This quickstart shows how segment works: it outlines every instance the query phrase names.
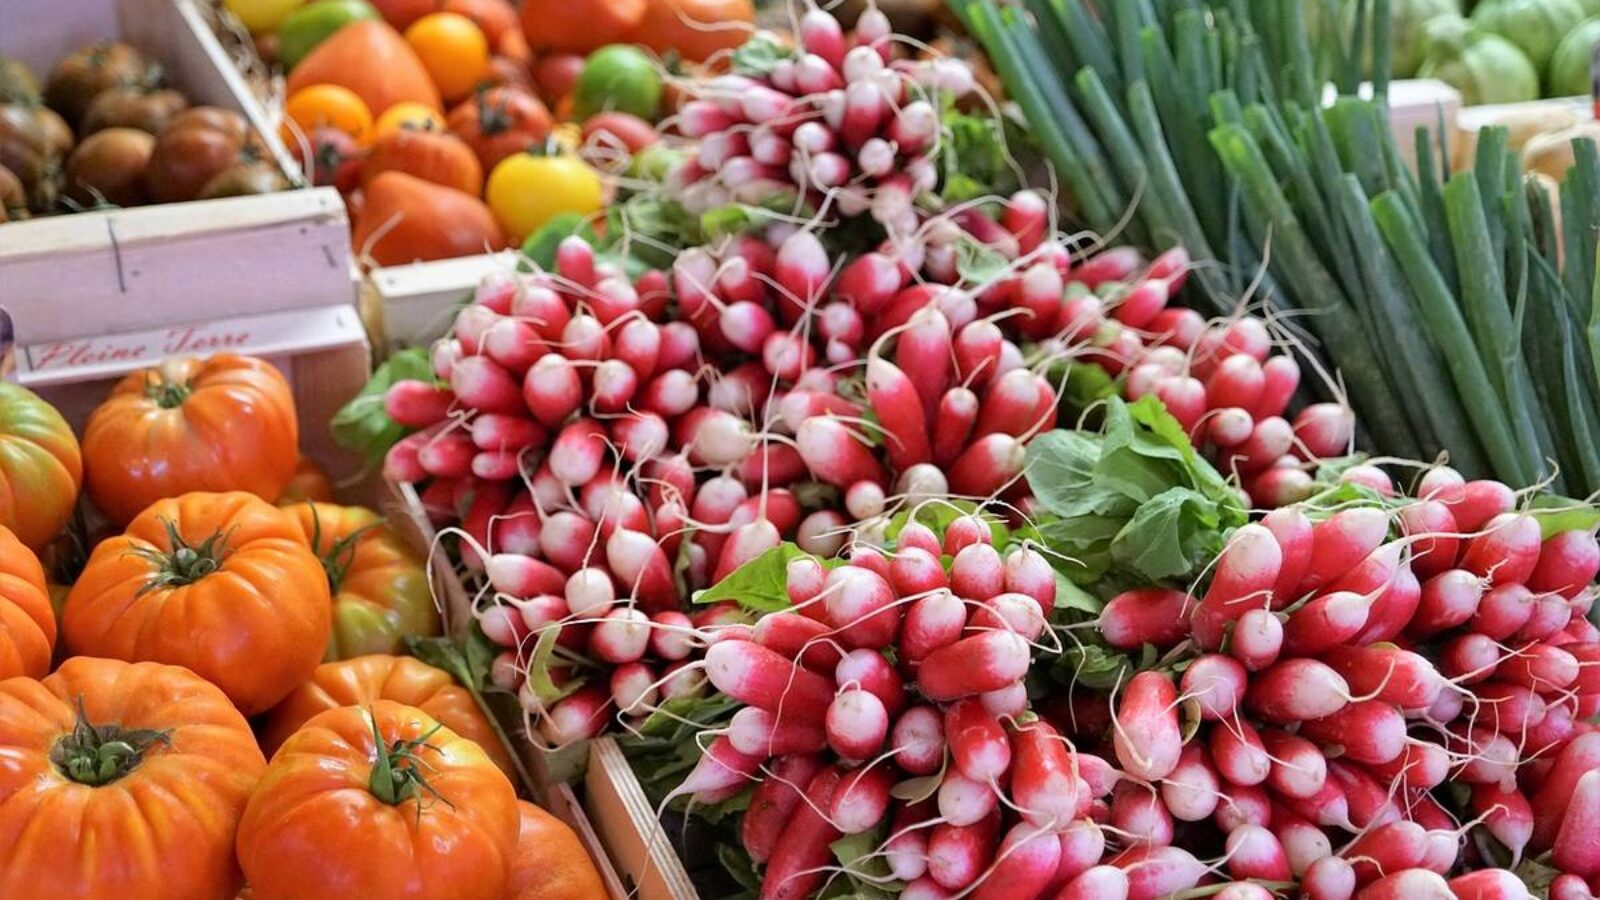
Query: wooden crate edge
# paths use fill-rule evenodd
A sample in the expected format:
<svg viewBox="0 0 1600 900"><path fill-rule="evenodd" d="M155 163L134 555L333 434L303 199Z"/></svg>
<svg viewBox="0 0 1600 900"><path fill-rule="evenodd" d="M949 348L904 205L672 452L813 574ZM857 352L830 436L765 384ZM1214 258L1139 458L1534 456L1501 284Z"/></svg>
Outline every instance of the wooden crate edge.
<svg viewBox="0 0 1600 900"><path fill-rule="evenodd" d="M638 900L699 900L699 896L620 748L612 738L602 737L590 741L588 770L584 781L589 816L596 824L599 837L622 874L630 880Z"/></svg>
<svg viewBox="0 0 1600 900"><path fill-rule="evenodd" d="M572 828L588 852L599 873L611 900L633 900L620 878L613 862L600 839L592 821L569 784L561 783L551 786L544 807Z"/></svg>

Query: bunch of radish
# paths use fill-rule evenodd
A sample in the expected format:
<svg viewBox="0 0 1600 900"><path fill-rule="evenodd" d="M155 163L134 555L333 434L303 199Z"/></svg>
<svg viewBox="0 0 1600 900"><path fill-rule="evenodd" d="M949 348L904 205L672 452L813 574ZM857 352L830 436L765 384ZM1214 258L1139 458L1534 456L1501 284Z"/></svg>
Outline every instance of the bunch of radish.
<svg viewBox="0 0 1600 900"><path fill-rule="evenodd" d="M906 60L886 15L870 4L848 35L833 14L811 5L799 20L796 51L755 69L735 65L735 72L690 82L685 89L691 97L672 122L677 132L697 142L694 154L668 174L667 186L693 215L733 203L757 206L781 200L844 217L870 216L889 235L908 236L920 226L916 200L935 189L939 181L938 157L945 100L963 98L975 88L971 67L957 59Z"/></svg>
<svg viewBox="0 0 1600 900"><path fill-rule="evenodd" d="M704 654L705 675L716 689L743 704L723 731L711 738L698 765L673 792L703 804L722 802L757 784L740 826L742 845L763 868L763 898L805 898L839 875L829 846L844 835L877 832L883 840L876 851L909 898L1051 893L1101 861L1106 842L1087 817L1092 801L1109 793L1114 776L1102 761L1077 755L1052 727L1029 712L1024 679L1055 602L1056 583L1047 558L1026 545L1002 554L985 519L967 514L937 533L916 521L903 526L892 553L861 544L844 565L829 568L812 556L799 556L787 565L786 589L793 607L761 617L751 629L721 632Z"/></svg>
<svg viewBox="0 0 1600 900"><path fill-rule="evenodd" d="M553 273L488 278L432 353L437 383L401 381L385 397L391 419L417 430L390 449L384 470L388 479L422 485L422 499L439 523L462 530L464 562L483 573L489 593L477 612L484 635L505 648L494 670L502 687L519 688L533 643L547 626L559 625L562 649L600 663L579 692L560 701L566 707L596 709L599 694L621 711L637 708L649 685L672 691L665 668L688 657L690 622L681 610L688 592L702 588L801 529L803 509L793 492L768 484L765 460L754 458L747 389L767 382L706 376L697 330L684 322L660 322L668 291L664 274L650 271L631 283L576 237L561 243ZM605 717L558 715L550 729L567 738L573 721L603 726ZM532 690L523 696L532 712L545 712ZM835 515L809 528L825 533L837 525Z"/></svg>
<svg viewBox="0 0 1600 900"><path fill-rule="evenodd" d="M1230 898L1303 895L1313 900L1530 897L1527 886L1509 868L1537 855L1560 873L1549 896L1577 900L1600 892L1600 727L1600 632L1586 620L1600 563L1600 543L1585 529L1543 536L1537 516L1517 510L1517 495L1499 482L1466 482L1444 466L1428 470L1409 499L1373 467L1352 477L1389 499L1337 509L1286 506L1235 532L1200 591L1142 588L1115 596L1093 624L1098 641L1122 651L1154 646L1158 662L1104 690L1035 688L1039 715L1029 708L1026 656L1050 657L1074 629L1046 626L1056 588L1045 557L1030 548L992 547L973 516L956 519L942 536L910 523L885 550L857 544L846 565L830 570L808 556L790 562L787 588L794 608L709 636L704 672L716 690L745 704L677 792L716 804L755 786L741 829L745 846L764 867L763 897L804 898L842 874L828 847L843 835L870 832L883 840L877 852L910 897L999 896L1152 900L1201 887Z"/></svg>
<svg viewBox="0 0 1600 900"><path fill-rule="evenodd" d="M1537 518L1517 511L1512 490L1496 482L1468 482L1442 466L1424 475L1417 499L1327 512L1285 506L1233 534L1201 596L1160 589L1125 592L1110 601L1096 625L1106 643L1125 650L1151 644L1183 662L1181 670L1140 671L1114 698L1109 721L1075 699L1056 719L1066 733L1091 747L1105 735L1122 770L1148 790L1115 798L1107 815L1112 825L1162 844L1187 823L1208 823L1226 837L1226 870L1235 877L1299 881L1310 898L1446 896L1443 875L1492 864L1464 839L1476 831L1494 840L1511 862L1549 851L1556 869L1590 882L1568 890L1600 889L1600 858L1593 841L1600 804L1600 774L1583 778L1600 764L1600 735L1589 722L1600 709L1600 632L1587 621L1600 547L1589 531L1565 531L1543 540ZM1517 879L1473 873L1474 897L1527 896ZM1383 473L1371 468L1363 482L1394 494ZM1468 788L1464 805L1449 803L1446 782ZM1191 717L1192 737L1182 740L1184 716Z"/></svg>

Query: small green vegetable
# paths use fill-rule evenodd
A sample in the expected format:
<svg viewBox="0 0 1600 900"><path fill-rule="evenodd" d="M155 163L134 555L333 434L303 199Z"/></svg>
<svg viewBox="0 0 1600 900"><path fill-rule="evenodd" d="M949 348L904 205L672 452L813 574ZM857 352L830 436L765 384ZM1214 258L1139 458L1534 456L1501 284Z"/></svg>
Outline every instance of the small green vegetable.
<svg viewBox="0 0 1600 900"><path fill-rule="evenodd" d="M1539 70L1518 46L1498 35L1475 27L1468 20L1442 19L1428 26L1426 58L1418 70L1418 77L1442 80L1460 91L1465 105L1500 104L1537 100L1540 96Z"/></svg>
<svg viewBox="0 0 1600 900"><path fill-rule="evenodd" d="M663 80L657 63L644 51L634 46L618 44L600 48L589 56L574 88L574 111L580 119L609 110L631 113L647 121L653 121L658 117L664 88Z"/></svg>
<svg viewBox="0 0 1600 900"><path fill-rule="evenodd" d="M1591 91L1591 69L1596 46L1600 44L1600 16L1586 20L1566 36L1557 47L1552 57L1548 71L1547 79L1549 95L1556 97L1588 95Z"/></svg>
<svg viewBox="0 0 1600 900"><path fill-rule="evenodd" d="M1479 5L1472 13L1473 22L1517 46L1537 69L1544 72L1562 39L1576 28L1587 16L1579 0L1490 0Z"/></svg>
<svg viewBox="0 0 1600 900"><path fill-rule="evenodd" d="M316 0L297 8L284 18L277 31L279 46L278 56L285 68L291 70L322 42L346 25L363 20L379 21L382 17L373 6L364 0Z"/></svg>

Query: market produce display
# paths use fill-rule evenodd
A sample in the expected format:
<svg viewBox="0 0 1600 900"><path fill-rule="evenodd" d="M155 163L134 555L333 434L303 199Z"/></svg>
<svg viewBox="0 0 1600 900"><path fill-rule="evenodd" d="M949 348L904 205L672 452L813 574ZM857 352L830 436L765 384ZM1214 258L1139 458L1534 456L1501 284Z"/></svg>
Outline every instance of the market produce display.
<svg viewBox="0 0 1600 900"><path fill-rule="evenodd" d="M252 900L300 900L317 888L329 896L540 898L593 900L606 894L588 851L560 820L521 808L513 780L525 777L477 691L415 657L389 655L439 640L440 620L421 558L372 510L333 505L328 477L299 456L295 398L283 375L261 359L224 355L202 360L174 359L118 382L88 420L81 457L70 427L42 398L5 384L4 496L43 554L0 526L0 757L9 760L0 779L0 893L18 898L118 896L234 900L247 880ZM91 486L79 508L76 487L81 477Z"/></svg>
<svg viewBox="0 0 1600 900"><path fill-rule="evenodd" d="M23 389L0 381L0 760L0 895L221 899L595 900L628 892L750 900L1193 900L1591 900L1600 895L1600 650L1595 279L1600 163L1590 122L1480 128L1465 144L1424 134L1403 154L1387 120L1390 72L1446 76L1476 99L1533 94L1576 67L1591 10L1578 0L1453 2L960 0L901 35L886 3L754 10L745 0L218 0L283 79L283 132L314 182L340 188L363 266L520 250L439 314L432 344L391 353L331 421L311 414L330 390L299 366L236 354L162 360L98 387ZM0 96L45 127L30 89L98 135L148 128L141 191L198 193L212 163L252 156L255 140L237 121L134 78L141 58L115 45L71 59L44 90L0 59ZM347 479L324 436L367 462Z"/></svg>
<svg viewBox="0 0 1600 900"><path fill-rule="evenodd" d="M1092 227L1107 232L1132 208L1125 238L1137 244L1181 242L1197 260L1217 260L1195 273L1219 308L1260 277L1259 292L1274 309L1293 314L1289 331L1315 337L1319 354L1336 366L1376 449L1405 458L1426 458L1447 450L1454 465L1472 477L1494 475L1520 488L1549 478L1557 490L1581 497L1594 489L1595 354L1588 333L1594 277L1590 209L1596 174L1593 142L1573 144L1577 164L1555 198L1526 185L1502 129L1481 133L1472 167L1453 174L1428 139L1417 141L1418 173L1407 171L1377 101L1355 99L1361 42L1333 74L1345 95L1324 109L1319 76L1295 4L1284 14L1206 18L1199 9L1103 24L1087 19L1084 3L1039 12L1047 30L1034 32L1015 11L976 1L960 8L984 41ZM1139 45L1095 42L1116 33L1141 34ZM1379 26L1372 35L1380 58L1387 55L1389 31Z"/></svg>
<svg viewBox="0 0 1600 900"><path fill-rule="evenodd" d="M370 4L363 0L319 0L282 9L234 10L264 42L265 56L288 72L282 134L313 184L337 186L346 196L353 223L353 241L362 260L378 266L457 257L517 246L557 214L591 215L600 211L607 193L591 165L656 140L652 124L663 116L666 90L656 52L692 63L744 43L752 14L748 0L686 3L681 0L584 5L523 3L519 10L505 0Z"/></svg>
<svg viewBox="0 0 1600 900"><path fill-rule="evenodd" d="M162 66L130 45L106 41L81 49L62 59L42 82L19 61L0 58L0 223L55 213L275 192L291 186L282 172L270 161L242 116L231 110L191 105L183 93L167 87Z"/></svg>

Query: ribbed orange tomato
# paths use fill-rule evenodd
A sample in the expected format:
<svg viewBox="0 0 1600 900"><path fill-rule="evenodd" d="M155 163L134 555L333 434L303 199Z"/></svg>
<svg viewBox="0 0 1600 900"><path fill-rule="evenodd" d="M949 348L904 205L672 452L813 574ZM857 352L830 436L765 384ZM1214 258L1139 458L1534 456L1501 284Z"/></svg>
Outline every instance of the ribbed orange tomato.
<svg viewBox="0 0 1600 900"><path fill-rule="evenodd" d="M245 719L216 687L180 667L75 657L43 680L16 678L0 681L0 852L0 898L72 898L76 900L222 900L233 897L242 881L233 853L237 824L266 764Z"/></svg>
<svg viewBox="0 0 1600 900"><path fill-rule="evenodd" d="M516 856L513 865L507 900L604 900L607 896L605 885L587 850L570 827L550 813L525 801L519 801L520 827Z"/></svg>
<svg viewBox="0 0 1600 900"><path fill-rule="evenodd" d="M389 900L504 900L519 824L514 787L475 743L459 736L416 708L380 699L367 708L343 707L315 716L279 749L246 807L235 847L255 900L345 900L361 896Z"/></svg>
<svg viewBox="0 0 1600 900"><path fill-rule="evenodd" d="M42 677L49 671L57 629L44 569L35 554L18 540L13 532L0 525L0 679L17 676Z"/></svg>
<svg viewBox="0 0 1600 900"><path fill-rule="evenodd" d="M347 706L366 706L377 700L395 701L421 710L459 735L479 744L509 778L517 772L498 735L468 690L458 685L450 674L412 657L373 654L320 665L308 681L290 694L272 712L262 733L262 746L270 756L312 717L327 710Z"/></svg>
<svg viewBox="0 0 1600 900"><path fill-rule="evenodd" d="M293 477L278 499L279 506L303 502L333 502L335 495L333 484L328 474L314 461L303 455L299 460Z"/></svg>
<svg viewBox="0 0 1600 900"><path fill-rule="evenodd" d="M406 637L438 634L440 622L424 564L376 513L366 508L304 503L286 508L295 518L326 571L333 600L333 626L326 659L346 659L364 654L399 652Z"/></svg>
<svg viewBox="0 0 1600 900"><path fill-rule="evenodd" d="M59 533L72 514L81 484L83 470L81 450L70 426L54 408L28 389L0 379L0 525L12 529L25 544L39 552Z"/></svg>
<svg viewBox="0 0 1600 900"><path fill-rule="evenodd" d="M204 359L175 358L124 377L89 418L83 441L89 497L102 512L119 524L129 522L153 502L193 491L245 491L275 502L294 475L298 459L298 425L292 391L285 377L269 363L251 357L223 354Z"/></svg>
<svg viewBox="0 0 1600 900"><path fill-rule="evenodd" d="M248 493L196 493L156 502L130 524L124 534L99 544L67 598L61 627L69 649L75 654L183 665L220 687L247 716L269 709L312 674L326 650L331 620L331 598L324 570L292 516Z"/></svg>

